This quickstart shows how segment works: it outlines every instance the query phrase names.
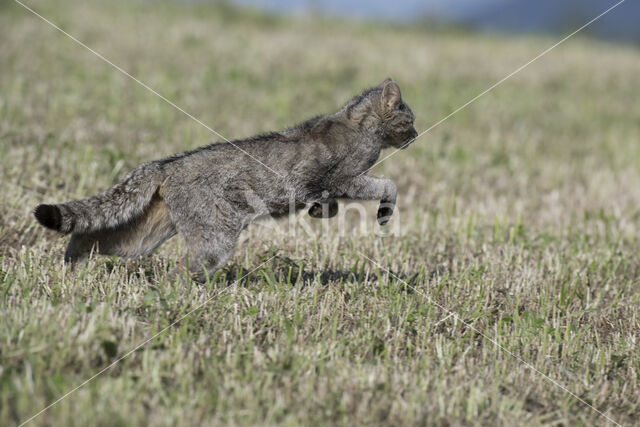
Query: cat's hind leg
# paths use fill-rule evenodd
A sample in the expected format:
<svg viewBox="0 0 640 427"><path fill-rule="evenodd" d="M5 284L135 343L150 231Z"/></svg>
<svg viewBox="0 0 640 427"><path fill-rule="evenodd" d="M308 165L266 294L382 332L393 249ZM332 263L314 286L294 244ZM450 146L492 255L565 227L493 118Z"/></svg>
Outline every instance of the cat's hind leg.
<svg viewBox="0 0 640 427"><path fill-rule="evenodd" d="M74 263L90 254L92 250L96 247L97 241L88 234L73 233L71 237L64 256L64 263Z"/></svg>
<svg viewBox="0 0 640 427"><path fill-rule="evenodd" d="M214 224L205 225L201 224L193 224L189 226L179 227L179 231L184 237L188 250L188 270L192 278L197 281L203 282L226 263L235 248L240 233L240 229L220 231L220 225Z"/></svg>
<svg viewBox="0 0 640 427"><path fill-rule="evenodd" d="M170 219L168 211L163 201L158 198L154 198L143 214L129 223L124 224L116 228L105 229L90 233L73 233L64 257L65 262L74 262L89 255L91 251L105 255L114 255L126 258L135 258L150 254L162 243L177 233Z"/></svg>

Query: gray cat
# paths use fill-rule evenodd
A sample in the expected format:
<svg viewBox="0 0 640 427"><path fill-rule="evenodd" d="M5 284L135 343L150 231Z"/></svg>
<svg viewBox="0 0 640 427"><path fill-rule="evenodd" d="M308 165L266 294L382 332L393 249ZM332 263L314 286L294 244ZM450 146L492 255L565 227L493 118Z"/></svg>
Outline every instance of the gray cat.
<svg viewBox="0 0 640 427"><path fill-rule="evenodd" d="M196 276L212 272L221 267L232 253L240 233L249 223L263 216L282 216L311 204L309 215L319 218L335 216L338 209L336 198L379 200L378 222L383 225L390 219L396 200L396 187L392 180L363 174L376 162L382 149L389 147L402 147L416 137L413 112L402 99L399 86L389 78L378 86L367 90L352 99L336 113L317 117L281 132L269 133L230 143L217 143L141 165L128 174L123 181L106 191L91 198L53 205L41 204L34 211L35 218L45 227L64 233L73 233L65 254L65 261L72 262L94 251L98 253L132 258L149 254L166 240L178 233L185 239L189 252L189 271Z"/></svg>

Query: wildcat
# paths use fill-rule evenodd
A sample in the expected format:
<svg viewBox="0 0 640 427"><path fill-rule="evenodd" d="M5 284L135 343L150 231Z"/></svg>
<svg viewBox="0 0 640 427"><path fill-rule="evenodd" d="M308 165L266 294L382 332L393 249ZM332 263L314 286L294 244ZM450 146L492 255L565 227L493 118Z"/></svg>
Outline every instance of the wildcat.
<svg viewBox="0 0 640 427"><path fill-rule="evenodd" d="M93 197L60 204L41 204L34 209L34 216L44 226L64 234L72 233L64 258L69 263L94 252L131 258L149 254L166 240L178 233L184 238L189 251L189 271L195 276L213 272L224 264L233 251L241 231L251 222L262 216L282 216L311 204L309 214L313 217L331 217L337 213L337 198L379 200L378 222L383 225L390 219L396 200L396 185L389 179L363 174L376 162L382 149L389 147L402 148L416 137L413 112L402 99L399 86L389 78L376 87L368 89L352 99L336 113L316 117L284 131L268 133L230 143L217 143L140 165L113 187Z"/></svg>

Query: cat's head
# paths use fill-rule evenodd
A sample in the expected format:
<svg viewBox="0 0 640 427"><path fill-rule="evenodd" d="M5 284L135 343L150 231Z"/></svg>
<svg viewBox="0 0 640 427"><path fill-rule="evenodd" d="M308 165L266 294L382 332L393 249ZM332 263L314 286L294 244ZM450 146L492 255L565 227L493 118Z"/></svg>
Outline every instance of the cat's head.
<svg viewBox="0 0 640 427"><path fill-rule="evenodd" d="M409 106L403 101L398 84L390 78L386 78L377 88L376 95L378 99L378 109L382 122L383 148L389 147L402 148L406 148L415 139L418 134L414 126L415 115Z"/></svg>
<svg viewBox="0 0 640 427"><path fill-rule="evenodd" d="M398 84L388 77L380 85L366 90L361 94L353 98L344 106L342 111L353 127L359 130L377 135L382 138L382 148L394 147L399 148L406 148L418 135L414 127L415 115L409 106L403 101Z"/></svg>

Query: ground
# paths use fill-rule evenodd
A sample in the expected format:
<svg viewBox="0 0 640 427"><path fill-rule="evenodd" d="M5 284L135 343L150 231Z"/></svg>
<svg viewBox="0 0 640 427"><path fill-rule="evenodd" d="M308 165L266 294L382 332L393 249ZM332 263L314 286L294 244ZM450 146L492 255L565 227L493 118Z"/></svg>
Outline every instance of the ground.
<svg viewBox="0 0 640 427"><path fill-rule="evenodd" d="M363 216L343 203L348 215L323 222L300 215L292 222L252 226L244 234L228 266L202 285L167 273L186 253L178 237L150 257L136 262L96 257L72 270L61 262L67 238L40 228L30 213L36 204L86 197L110 186L137 164L221 139L14 2L0 2L0 348L0 425L24 422L122 356L128 356L30 421L33 425L354 424L502 424L507 425L636 423L640 416L640 260L640 102L640 50L636 47L607 44L579 35L562 44L380 165L374 172L396 180L400 206L391 224L382 230L375 223L376 203L368 203ZM326 17L275 17L222 5L151 2L50 2L30 0L27 4L222 135L237 138L284 127L334 109L361 90L393 76L416 115L416 129L424 130L556 42L559 38L480 35L457 29L350 22Z"/></svg>

